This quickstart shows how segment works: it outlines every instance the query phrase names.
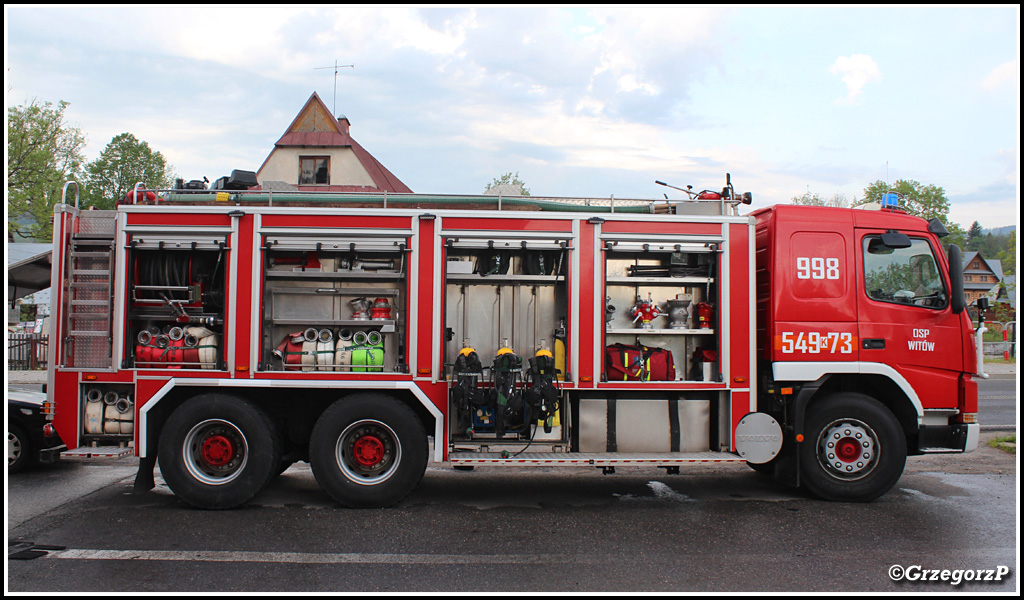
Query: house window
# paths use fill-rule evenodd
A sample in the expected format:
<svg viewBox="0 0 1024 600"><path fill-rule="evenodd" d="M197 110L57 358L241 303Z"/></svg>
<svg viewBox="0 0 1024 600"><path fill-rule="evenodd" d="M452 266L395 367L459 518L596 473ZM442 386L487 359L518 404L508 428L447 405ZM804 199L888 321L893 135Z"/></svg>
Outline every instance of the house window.
<svg viewBox="0 0 1024 600"><path fill-rule="evenodd" d="M298 182L300 185L307 184L330 184L329 171L330 173L330 161L329 157L321 156L302 156L299 158L300 164L300 170Z"/></svg>

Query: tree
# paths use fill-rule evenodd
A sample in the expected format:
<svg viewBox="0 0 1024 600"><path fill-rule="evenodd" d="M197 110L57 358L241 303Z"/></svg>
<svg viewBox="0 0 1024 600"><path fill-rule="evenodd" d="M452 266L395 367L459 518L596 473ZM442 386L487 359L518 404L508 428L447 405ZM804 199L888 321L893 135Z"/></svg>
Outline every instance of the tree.
<svg viewBox="0 0 1024 600"><path fill-rule="evenodd" d="M69 104L62 100L55 106L49 102L41 103L34 99L25 104L8 108L8 224L9 238L15 235L47 242L52 236L51 219L54 205L59 202L65 181L78 178L83 160L85 137L79 129L66 125L64 112Z"/></svg>
<svg viewBox="0 0 1024 600"><path fill-rule="evenodd" d="M835 193L832 197L827 199L816 193L812 193L808 191L800 196L793 197L791 200L793 204L812 206L845 207L849 206L849 202L843 193Z"/></svg>
<svg viewBox="0 0 1024 600"><path fill-rule="evenodd" d="M890 192L901 194L901 208L910 214L927 219L938 218L948 227L949 200L945 195L944 189L931 184L924 185L916 181L900 179L892 184L879 180L869 185L864 191L864 198L854 205L864 204L872 202L879 202L883 194Z"/></svg>
<svg viewBox="0 0 1024 600"><path fill-rule="evenodd" d="M966 249L972 251L976 251L980 249L978 246L979 239L982 235L982 229L978 221L974 221L967 232L966 243Z"/></svg>
<svg viewBox="0 0 1024 600"><path fill-rule="evenodd" d="M500 177L495 179L490 183L488 183L485 189L485 193L500 186L508 186L517 190L520 196L530 196L530 190L526 188L523 180L519 177L519 173L507 172Z"/></svg>
<svg viewBox="0 0 1024 600"><path fill-rule="evenodd" d="M99 209L110 209L140 182L144 183L149 189L164 189L172 187L173 170L161 153L151 149L147 142L138 140L132 133L123 133L114 137L101 153L99 157L87 166L87 196L89 203Z"/></svg>
<svg viewBox="0 0 1024 600"><path fill-rule="evenodd" d="M936 218L946 227L950 235L942 241L946 244L956 244L961 248L965 248L967 241L967 233L959 224L951 223L948 219L950 205L943 188L931 184L925 185L913 180L904 180L900 179L892 184L879 180L869 185L864 191L864 197L854 203L854 206L875 202L880 202L883 194L893 192L901 195L900 208L908 213L929 220Z"/></svg>
<svg viewBox="0 0 1024 600"><path fill-rule="evenodd" d="M997 256L1001 263L1004 275L1010 275L1015 276L1015 270L1017 262L1016 255L1016 230L1010 231L1008 242L1004 251L998 251Z"/></svg>

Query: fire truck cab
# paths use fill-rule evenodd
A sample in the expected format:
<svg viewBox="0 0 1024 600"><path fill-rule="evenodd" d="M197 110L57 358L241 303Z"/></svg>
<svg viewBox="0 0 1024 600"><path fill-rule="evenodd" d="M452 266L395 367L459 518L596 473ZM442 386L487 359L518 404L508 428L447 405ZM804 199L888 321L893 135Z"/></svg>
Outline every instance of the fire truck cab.
<svg viewBox="0 0 1024 600"><path fill-rule="evenodd" d="M175 495L198 507L221 509L243 504L295 461L309 461L318 484L339 503L355 507L394 505L414 489L432 460L459 468L555 466L599 468L610 474L616 466L652 466L678 472L681 466L741 462L828 499L864 501L883 495L899 480L908 454L973 451L978 438L975 340L964 306L956 247L948 260L940 241L941 226L897 211L779 206L740 216L741 198L728 187L680 201L473 196L321 194L233 190L136 190L114 211L82 210L67 201L57 206L54 227L55 332L48 377L51 417L72 457L134 452L141 459L136 489L152 488L155 465Z"/></svg>

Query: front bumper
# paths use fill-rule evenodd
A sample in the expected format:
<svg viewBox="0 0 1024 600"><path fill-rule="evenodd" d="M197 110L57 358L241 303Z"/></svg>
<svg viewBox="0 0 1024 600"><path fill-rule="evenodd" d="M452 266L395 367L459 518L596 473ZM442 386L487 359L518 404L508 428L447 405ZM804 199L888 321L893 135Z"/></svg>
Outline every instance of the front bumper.
<svg viewBox="0 0 1024 600"><path fill-rule="evenodd" d="M935 426L922 426L919 431L917 441L917 454L944 453L960 453L971 452L977 449L980 437L980 425L976 423L962 424Z"/></svg>

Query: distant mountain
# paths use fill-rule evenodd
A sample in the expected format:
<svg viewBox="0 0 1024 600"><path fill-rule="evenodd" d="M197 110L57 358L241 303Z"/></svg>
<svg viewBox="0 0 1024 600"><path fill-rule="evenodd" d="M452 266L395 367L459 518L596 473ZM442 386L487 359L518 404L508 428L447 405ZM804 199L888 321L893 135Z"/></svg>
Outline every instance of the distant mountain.
<svg viewBox="0 0 1024 600"><path fill-rule="evenodd" d="M1015 225L1009 225L1001 227L990 229L983 229L982 232L984 235L991 234L995 236L1004 235L1008 235L1012 231L1016 230L1017 226Z"/></svg>

